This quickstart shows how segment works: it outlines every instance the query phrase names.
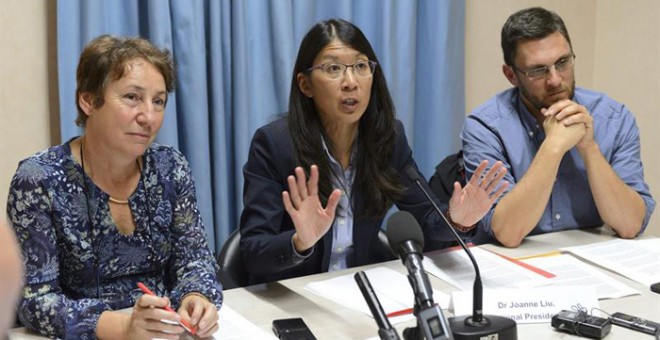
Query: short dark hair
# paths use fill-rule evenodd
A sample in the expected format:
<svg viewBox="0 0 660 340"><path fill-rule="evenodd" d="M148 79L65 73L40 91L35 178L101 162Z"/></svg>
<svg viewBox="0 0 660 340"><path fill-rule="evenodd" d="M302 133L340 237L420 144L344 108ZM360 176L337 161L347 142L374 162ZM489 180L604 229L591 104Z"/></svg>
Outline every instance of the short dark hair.
<svg viewBox="0 0 660 340"><path fill-rule="evenodd" d="M298 74L309 74L308 69L313 66L314 59L331 42L336 39L365 55L370 60L379 62L371 45L361 30L350 22L339 19L331 19L316 23L304 37L300 45L292 76L289 105L288 124L292 136L296 162L307 171L311 165L316 164L319 168L319 191L321 200L325 203L332 190L332 171L321 141L324 137L331 154L335 150L332 142L325 134L313 99L304 95L299 88L297 78ZM364 114L360 120L356 145L357 152L355 163L355 184L363 194L363 202L369 202L362 211L356 212L356 217L382 217L404 190L398 179L396 172L389 165L389 160L393 151L396 135L394 107L383 72L377 68L373 74L370 100Z"/></svg>
<svg viewBox="0 0 660 340"><path fill-rule="evenodd" d="M136 58L142 58L156 67L163 76L167 92L170 93L174 91L175 81L174 63L170 53L167 49L159 49L146 39L137 37L123 38L106 35L102 35L88 43L81 54L77 68L76 79L77 77L76 104L78 113L76 124L83 127L86 125L87 116L79 104L79 96L84 93L90 93L94 95L93 104L98 108L104 104L103 94L110 80L120 79L124 74L127 62Z"/></svg>
<svg viewBox="0 0 660 340"><path fill-rule="evenodd" d="M541 39L553 33L558 32L564 36L572 50L572 46L569 34L563 21L559 15L553 12L540 7L533 7L518 11L510 16L502 27L501 36L501 44L504 56L504 60L507 65L514 65L518 44L523 41Z"/></svg>

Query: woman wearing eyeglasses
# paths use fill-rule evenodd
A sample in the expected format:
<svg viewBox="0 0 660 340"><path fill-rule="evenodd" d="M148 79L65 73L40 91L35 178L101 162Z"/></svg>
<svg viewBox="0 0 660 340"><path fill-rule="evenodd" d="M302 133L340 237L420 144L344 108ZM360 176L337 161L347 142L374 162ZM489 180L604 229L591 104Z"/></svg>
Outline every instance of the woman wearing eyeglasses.
<svg viewBox="0 0 660 340"><path fill-rule="evenodd" d="M293 73L288 115L257 130L253 138L248 160L244 167L244 207L240 223L242 256L250 277L250 283L266 282L383 261L377 250L379 228L388 209L395 203L399 209L409 211L420 221L425 235L427 250L447 246L453 239L441 220L419 190L404 174L405 169L412 166L417 169L401 123L397 120L386 82L373 49L359 28L347 21L334 19L317 23L307 34L301 43ZM506 183L499 184L506 170L497 162L487 174L483 173L487 162L464 188L457 183L448 209L454 224L466 231L481 218L506 187Z"/></svg>
<svg viewBox="0 0 660 340"><path fill-rule="evenodd" d="M197 209L193 179L186 158L173 148L153 143L162 123L168 95L174 88L173 62L168 50L160 50L144 39L101 36L90 42L82 52L77 71L77 90L78 124L84 128L84 134L21 161L11 184L7 212L21 245L25 266L26 282L19 308L19 319L23 325L46 336L70 339L144 339L151 338L178 339L185 329L176 323L183 320L197 329L197 334L205 338L217 330L218 309L222 303L222 290L216 279L216 262L209 250L201 218ZM140 281L157 295L143 295L138 286ZM133 306L132 313L115 311ZM164 310L171 305L177 312Z"/></svg>

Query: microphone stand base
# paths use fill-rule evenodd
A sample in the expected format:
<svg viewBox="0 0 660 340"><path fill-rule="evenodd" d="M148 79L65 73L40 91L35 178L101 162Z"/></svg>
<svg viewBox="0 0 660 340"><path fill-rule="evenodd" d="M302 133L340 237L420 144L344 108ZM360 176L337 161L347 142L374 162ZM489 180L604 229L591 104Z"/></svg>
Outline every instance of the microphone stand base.
<svg viewBox="0 0 660 340"><path fill-rule="evenodd" d="M483 323L475 324L472 320L472 316L465 316L449 318L449 324L455 340L476 340L485 339L512 340L517 340L517 329L515 321L508 318L492 315L483 315Z"/></svg>

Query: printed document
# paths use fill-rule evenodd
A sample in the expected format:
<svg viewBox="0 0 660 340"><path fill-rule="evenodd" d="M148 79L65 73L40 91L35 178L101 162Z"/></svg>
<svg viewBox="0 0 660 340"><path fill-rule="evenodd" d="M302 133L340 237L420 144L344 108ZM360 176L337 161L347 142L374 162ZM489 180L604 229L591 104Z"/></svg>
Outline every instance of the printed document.
<svg viewBox="0 0 660 340"><path fill-rule="evenodd" d="M483 288L493 289L502 288L529 288L547 284L547 277L542 276L540 270L531 270L486 250L476 247L470 247L473 255L479 266ZM475 274L474 268L466 253L461 249L435 253L433 258L424 257L423 265L427 272L448 283L462 290L472 290Z"/></svg>
<svg viewBox="0 0 660 340"><path fill-rule="evenodd" d="M627 277L632 280L643 284L649 286L653 283L660 282L660 238L652 238L654 239L632 240L616 239L609 241L580 246L561 248L563 250L571 253L586 260Z"/></svg>
<svg viewBox="0 0 660 340"><path fill-rule="evenodd" d="M548 280L548 284L554 286L592 286L596 288L596 297L600 300L604 299L617 298L632 295L640 294L638 291L620 282L597 269L569 255L568 254L542 257L534 257L522 260L521 261L555 274L555 277Z"/></svg>
<svg viewBox="0 0 660 340"><path fill-rule="evenodd" d="M266 332L242 316L225 304L224 304L219 311L219 329L213 336L214 339L227 340L252 339L278 339L272 333Z"/></svg>
<svg viewBox="0 0 660 340"><path fill-rule="evenodd" d="M406 276L394 270L382 266L364 271L385 313L390 314L413 308L414 303L414 294L411 285ZM354 274L349 274L322 281L307 283L305 289L341 305L363 313L373 317L369 308L354 278ZM433 294L434 302L444 309L448 309L449 301L449 295L434 289ZM388 318L393 324L414 319L412 312L402 316Z"/></svg>

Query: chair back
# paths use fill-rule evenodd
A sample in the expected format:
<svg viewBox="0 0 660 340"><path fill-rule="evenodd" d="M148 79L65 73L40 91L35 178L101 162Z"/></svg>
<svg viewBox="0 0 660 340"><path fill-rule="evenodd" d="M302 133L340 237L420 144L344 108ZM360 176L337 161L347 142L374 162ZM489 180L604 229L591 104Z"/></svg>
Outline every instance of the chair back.
<svg viewBox="0 0 660 340"><path fill-rule="evenodd" d="M464 163L462 149L456 153L448 156L437 165L434 173L429 180L428 184L438 199L443 203L448 204L452 194L454 182L457 181L463 186L467 183L466 174Z"/></svg>
<svg viewBox="0 0 660 340"><path fill-rule="evenodd" d="M217 275L224 290L240 287L248 285L248 274L243 264L240 247L240 230L236 228L229 236L225 242L217 259L217 261L219 268Z"/></svg>
<svg viewBox="0 0 660 340"><path fill-rule="evenodd" d="M225 242L217 259L219 269L217 275L224 290L240 287L247 286L249 282L248 275L243 264L240 247L240 230L236 228L229 236ZM378 234L378 240L377 249L378 257L383 261L394 260L396 257L392 252L390 248L386 233L381 229Z"/></svg>

